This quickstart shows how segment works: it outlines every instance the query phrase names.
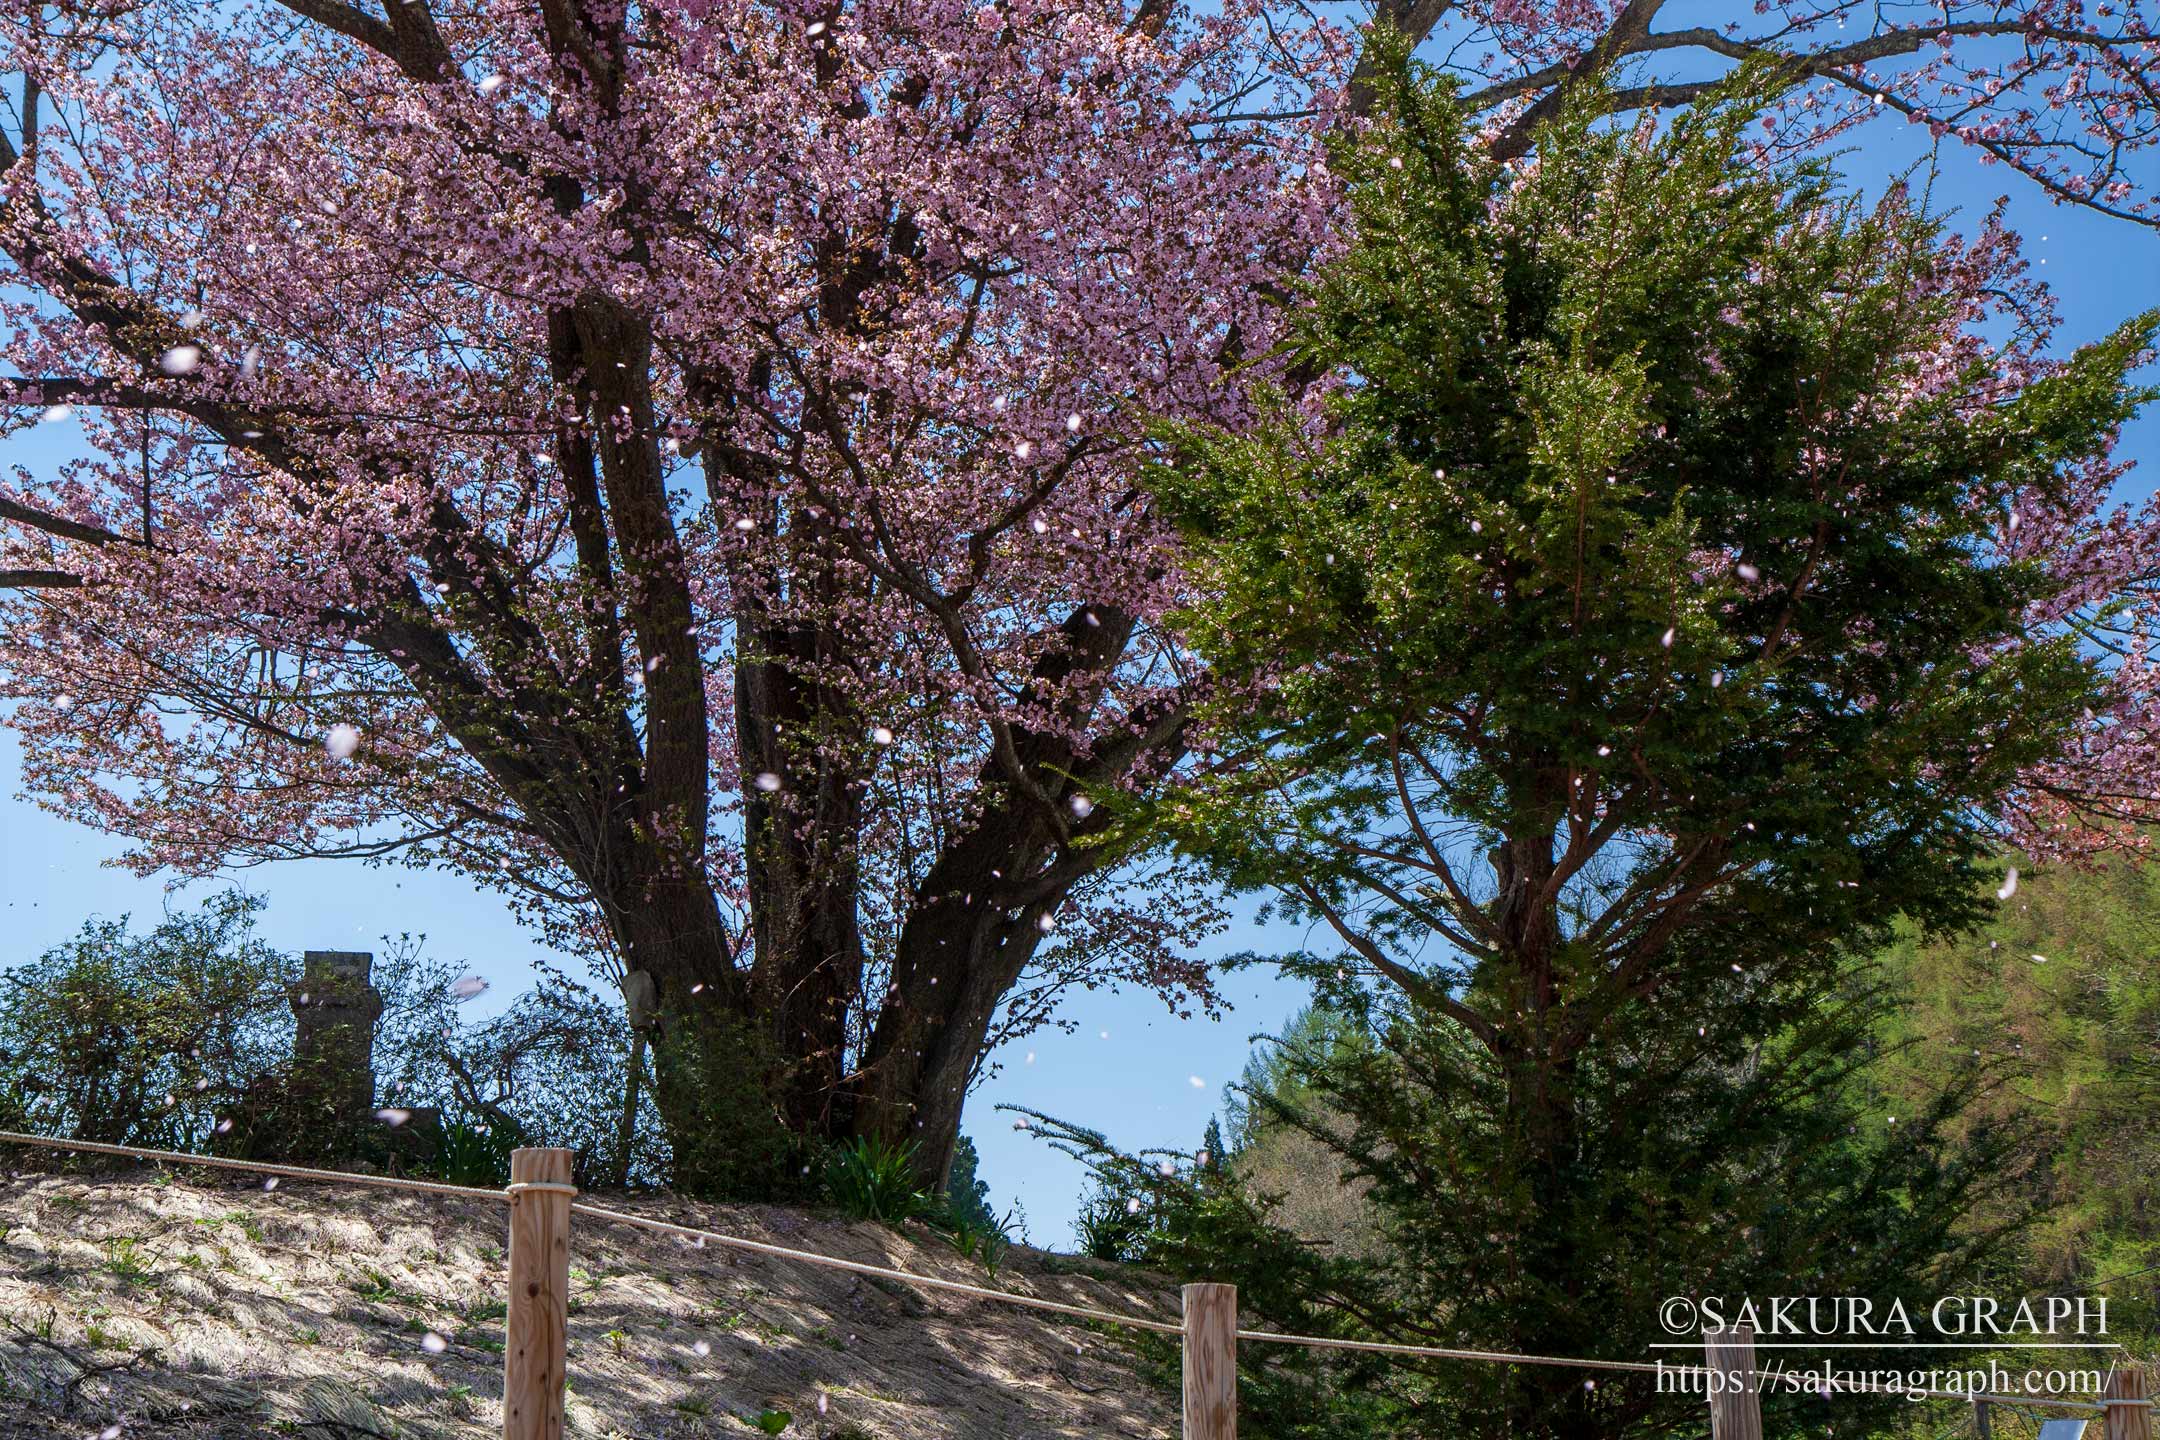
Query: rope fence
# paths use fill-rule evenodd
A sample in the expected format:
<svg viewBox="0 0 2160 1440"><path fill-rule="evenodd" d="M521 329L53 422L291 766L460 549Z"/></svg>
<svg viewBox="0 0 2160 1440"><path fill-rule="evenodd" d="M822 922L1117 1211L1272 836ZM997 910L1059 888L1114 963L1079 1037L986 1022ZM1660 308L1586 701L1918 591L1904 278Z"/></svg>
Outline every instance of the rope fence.
<svg viewBox="0 0 2160 1440"><path fill-rule="evenodd" d="M996 1302L1096 1322L1167 1334L1181 1334L1184 1328L1178 1323L1116 1313L973 1285L746 1239L573 1201L572 1213L674 1236L719 1244L723 1247L865 1276L884 1278L918 1288Z"/></svg>
<svg viewBox="0 0 2160 1440"><path fill-rule="evenodd" d="M179 1166L195 1166L265 1174L274 1177L362 1186L506 1204L514 1198L504 1189L461 1186L440 1182L319 1169L77 1140L67 1140L0 1130L0 1142L158 1162Z"/></svg>
<svg viewBox="0 0 2160 1440"><path fill-rule="evenodd" d="M568 1221L573 1215L729 1249L1068 1318L1183 1338L1185 1440L1235 1440L1235 1345L1240 1342L1428 1359L1685 1377L1702 1383L1710 1399L1713 1440L1760 1440L1760 1381L1796 1377L1756 1368L1752 1332L1744 1328L1705 1335L1706 1353L1725 1362L1701 1365L1595 1359L1308 1336L1236 1328L1236 1289L1225 1285L1185 1285L1182 1323L1108 1311L763 1242L578 1201L569 1150L534 1148L513 1151L510 1184L488 1188L0 1131L0 1143L435 1196L505 1205L511 1210L504 1416L505 1440L560 1440L567 1312ZM1801 1388L1816 1393L1874 1393L1972 1402L1984 1417L1986 1405L2053 1408L2105 1415L2107 1440L2151 1440L2149 1412L2155 1402L2143 1396L2143 1370L2131 1364L2111 1371L2106 1396L2091 1400L1893 1385L1853 1377ZM1717 1382L1741 1379L1738 1395L1720 1395Z"/></svg>

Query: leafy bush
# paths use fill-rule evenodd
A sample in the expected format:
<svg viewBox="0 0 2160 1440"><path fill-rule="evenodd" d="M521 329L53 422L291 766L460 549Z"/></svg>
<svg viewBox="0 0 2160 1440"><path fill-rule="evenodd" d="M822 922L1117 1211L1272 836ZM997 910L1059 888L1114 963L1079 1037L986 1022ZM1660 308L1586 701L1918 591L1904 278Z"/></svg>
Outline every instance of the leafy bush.
<svg viewBox="0 0 2160 1440"><path fill-rule="evenodd" d="M1137 1263L1145 1257L1149 1232L1157 1220L1140 1188L1114 1169L1097 1172L1073 1222L1081 1253L1099 1260Z"/></svg>
<svg viewBox="0 0 2160 1440"><path fill-rule="evenodd" d="M710 1009L674 1012L667 1017L650 1051L655 1095L694 1095L700 1123L669 1133L663 1162L668 1183L682 1192L706 1198L774 1202L800 1201L816 1189L815 1154L802 1136L788 1129L773 1102L782 1065L771 1037L741 1018Z"/></svg>
<svg viewBox="0 0 2160 1440"><path fill-rule="evenodd" d="M168 917L147 935L131 934L128 919L86 921L74 939L0 975L0 1096L0 1106L28 1128L72 1138L164 1148L193 1148L205 1142L250 1085L281 1062L291 1042L285 986L296 972L291 960L254 937L253 928L262 900L236 892L213 898L198 913Z"/></svg>
<svg viewBox="0 0 2160 1440"><path fill-rule="evenodd" d="M650 1067L634 1056L634 1039L622 1011L561 974L542 966L541 982L500 1014L478 1023L431 1030L416 1037L402 1079L409 1093L506 1137L504 1152L518 1144L562 1145L576 1151L575 1182L582 1188L654 1182L670 1175L671 1165L651 1100Z"/></svg>
<svg viewBox="0 0 2160 1440"><path fill-rule="evenodd" d="M913 1169L916 1145L912 1142L897 1145L871 1137L858 1137L833 1151L826 1164L824 1177L827 1192L832 1202L853 1218L895 1224L930 1213L936 1202L915 1185Z"/></svg>

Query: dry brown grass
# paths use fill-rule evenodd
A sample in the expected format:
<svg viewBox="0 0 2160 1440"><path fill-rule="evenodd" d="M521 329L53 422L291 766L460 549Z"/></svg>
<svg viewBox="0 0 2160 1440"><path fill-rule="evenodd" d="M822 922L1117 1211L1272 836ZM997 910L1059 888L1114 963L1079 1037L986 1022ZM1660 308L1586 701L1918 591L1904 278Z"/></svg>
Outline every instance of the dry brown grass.
<svg viewBox="0 0 2160 1440"><path fill-rule="evenodd" d="M0 1183L0 1437L85 1437L118 1422L124 1437L462 1440L500 1433L504 1211L491 1205L283 1182L279 1188L142 1171L21 1173ZM1169 1436L1175 1424L1175 1398L1142 1382L1123 1340L1084 1326L988 1302L922 1294L830 1270L725 1251L579 1217L573 1224L569 1434L593 1437L754 1437L761 1412L789 1411L788 1435L843 1440ZM896 1232L774 1208L706 1206L663 1196L601 1202L703 1228L980 1284L986 1277L925 1231ZM1175 1318L1175 1296L1153 1276L1015 1247L998 1275L999 1287L1124 1312ZM449 1342L439 1354L422 1347L430 1330Z"/></svg>

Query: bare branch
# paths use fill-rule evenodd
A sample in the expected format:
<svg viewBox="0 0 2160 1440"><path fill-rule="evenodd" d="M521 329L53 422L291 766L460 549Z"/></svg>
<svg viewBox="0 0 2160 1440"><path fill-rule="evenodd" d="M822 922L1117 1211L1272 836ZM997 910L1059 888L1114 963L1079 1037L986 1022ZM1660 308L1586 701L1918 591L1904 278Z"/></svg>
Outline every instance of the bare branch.
<svg viewBox="0 0 2160 1440"><path fill-rule="evenodd" d="M23 569L0 569L0 590L79 588L85 583L81 577L70 573L53 570Z"/></svg>

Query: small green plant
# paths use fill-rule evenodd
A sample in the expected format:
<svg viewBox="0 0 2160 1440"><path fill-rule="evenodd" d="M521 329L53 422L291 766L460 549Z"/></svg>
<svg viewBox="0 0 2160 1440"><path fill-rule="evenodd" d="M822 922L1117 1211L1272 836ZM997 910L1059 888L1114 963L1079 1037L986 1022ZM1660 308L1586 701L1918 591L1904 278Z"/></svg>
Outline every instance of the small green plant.
<svg viewBox="0 0 2160 1440"><path fill-rule="evenodd" d="M896 1225L929 1212L935 1202L914 1184L915 1143L894 1144L872 1137L859 1137L835 1150L826 1164L824 1178L827 1191L834 1204L855 1219Z"/></svg>
<svg viewBox="0 0 2160 1440"><path fill-rule="evenodd" d="M440 1178L454 1184L482 1187L498 1187L508 1183L511 1153L524 1140L514 1124L456 1116L443 1119L439 1144L431 1169Z"/></svg>
<svg viewBox="0 0 2160 1440"><path fill-rule="evenodd" d="M757 1429L768 1435L778 1435L786 1431L792 1422L792 1412L778 1409L767 1409L760 1412L751 1423Z"/></svg>
<svg viewBox="0 0 2160 1440"><path fill-rule="evenodd" d="M214 1230L226 1224L236 1225L250 1240L260 1243L264 1238L262 1227L248 1212L236 1210L222 1216L197 1218L193 1223L198 1226Z"/></svg>
<svg viewBox="0 0 2160 1440"><path fill-rule="evenodd" d="M1003 1224L994 1222L986 1224L973 1217L952 1215L940 1229L945 1239L962 1258L982 1264L990 1278L994 1280L1011 1243Z"/></svg>
<svg viewBox="0 0 2160 1440"><path fill-rule="evenodd" d="M140 1240L134 1237L117 1237L106 1242L105 1269L125 1284L132 1286L148 1286L156 1283L150 1264L152 1257L145 1253Z"/></svg>
<svg viewBox="0 0 2160 1440"><path fill-rule="evenodd" d="M433 1304L426 1297L398 1287L389 1277L372 1268L364 1268L346 1283L364 1302L394 1305L410 1308L429 1308Z"/></svg>
<svg viewBox="0 0 2160 1440"><path fill-rule="evenodd" d="M627 1332L617 1328L606 1331L602 1337L610 1346L618 1357L625 1356L628 1337Z"/></svg>
<svg viewBox="0 0 2160 1440"><path fill-rule="evenodd" d="M691 1396L675 1401L673 1406L678 1412L694 1417L702 1418L710 1415L712 1408L711 1403L703 1397Z"/></svg>

